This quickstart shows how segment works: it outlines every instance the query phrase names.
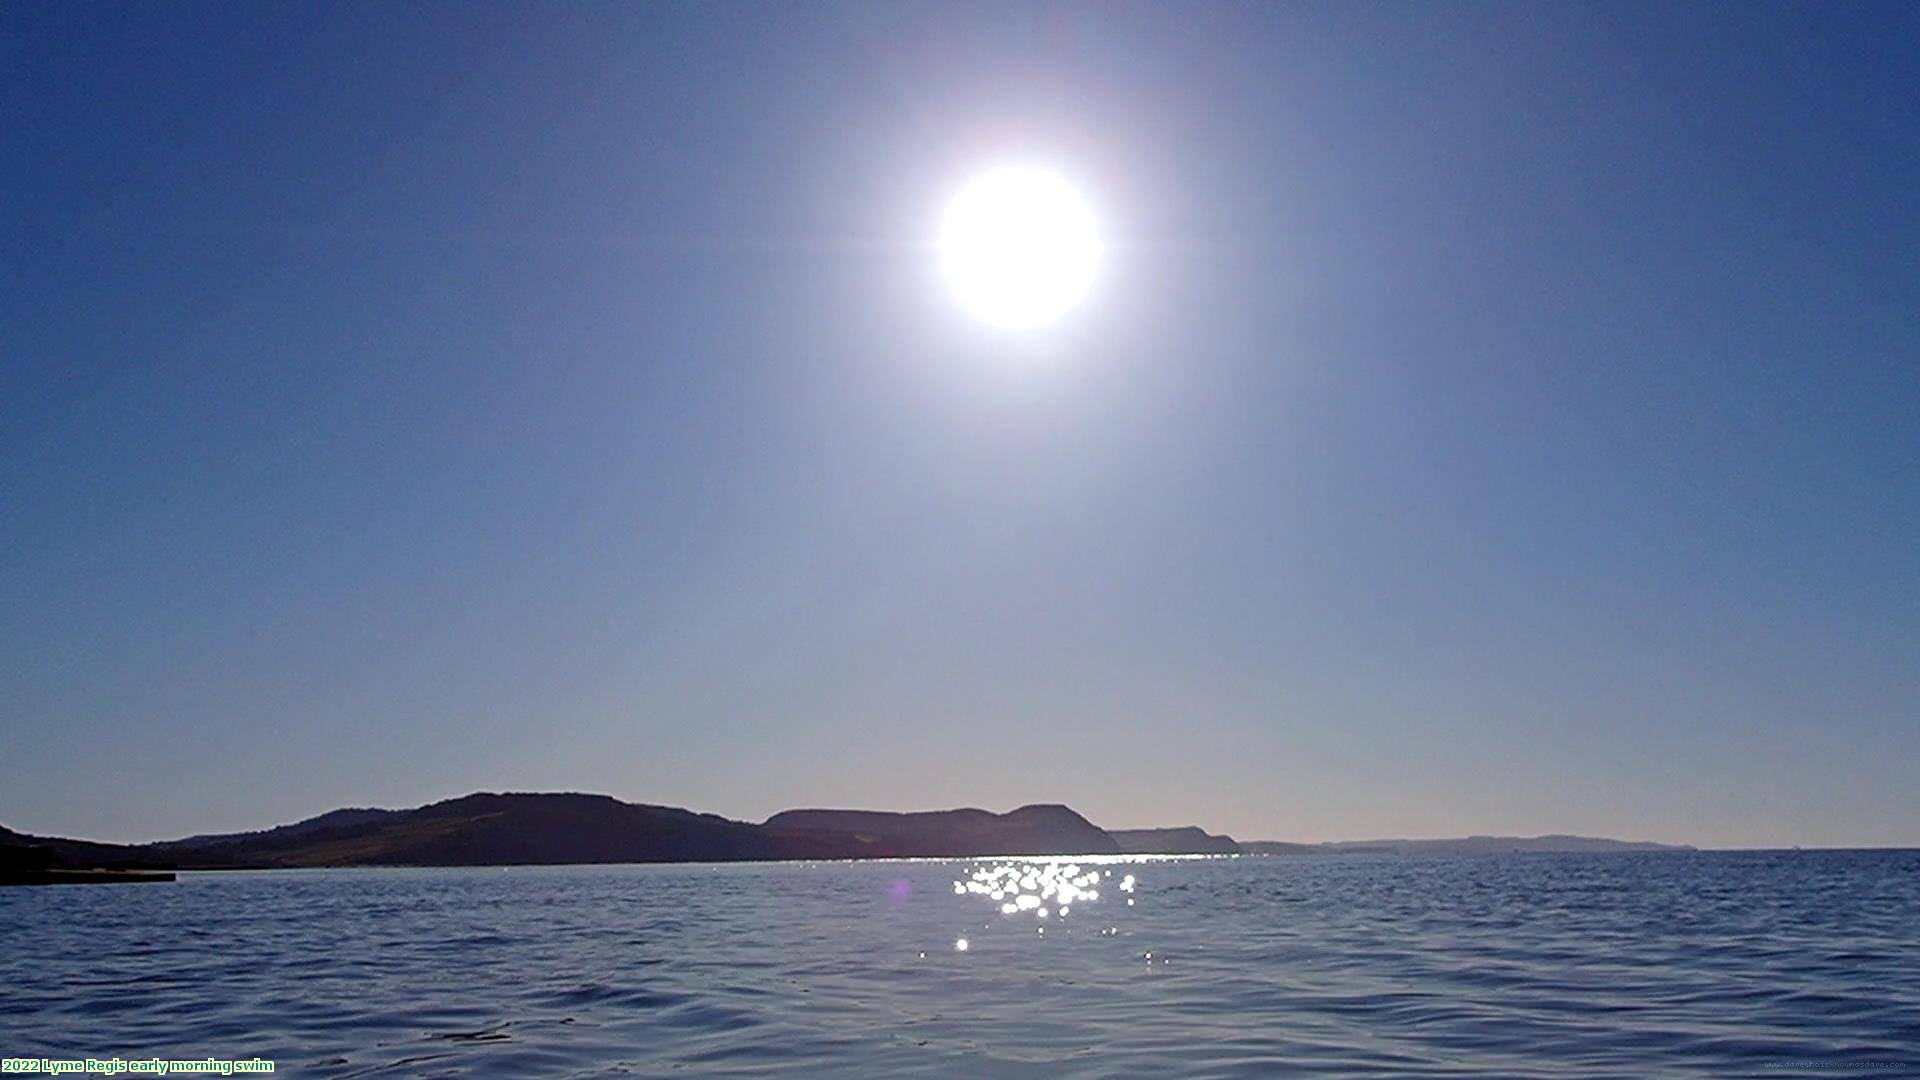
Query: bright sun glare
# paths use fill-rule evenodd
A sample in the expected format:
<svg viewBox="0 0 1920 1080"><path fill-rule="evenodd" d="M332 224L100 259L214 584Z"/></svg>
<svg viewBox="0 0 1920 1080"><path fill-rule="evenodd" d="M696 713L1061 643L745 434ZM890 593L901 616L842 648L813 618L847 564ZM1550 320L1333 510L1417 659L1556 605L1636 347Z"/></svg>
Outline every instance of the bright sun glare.
<svg viewBox="0 0 1920 1080"><path fill-rule="evenodd" d="M1082 298L1091 286L1102 249L1091 209L1074 189L1056 175L1035 169L1004 168L976 178L955 197L946 210L939 241L942 266L961 306L985 322L1008 329L1031 329L1055 320Z"/></svg>

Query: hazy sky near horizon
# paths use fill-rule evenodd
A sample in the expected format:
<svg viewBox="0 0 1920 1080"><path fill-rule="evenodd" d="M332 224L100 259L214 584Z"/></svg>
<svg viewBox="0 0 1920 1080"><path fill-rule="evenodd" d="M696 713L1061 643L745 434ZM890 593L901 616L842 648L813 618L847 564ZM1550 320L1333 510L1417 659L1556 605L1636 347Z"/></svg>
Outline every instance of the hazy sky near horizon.
<svg viewBox="0 0 1920 1080"><path fill-rule="evenodd" d="M1570 832L1722 845L1920 844L1920 58L1914 5L44 5L8 3L0 22L0 823L27 831L131 841L279 823L343 805L409 806L474 790L587 790L754 819L797 805L915 808L1063 801L1109 827L1194 823L1249 839ZM971 175L1007 161L1056 169L1092 203L1110 248L1088 301L1044 332L992 331L953 304L930 249L944 201Z"/></svg>

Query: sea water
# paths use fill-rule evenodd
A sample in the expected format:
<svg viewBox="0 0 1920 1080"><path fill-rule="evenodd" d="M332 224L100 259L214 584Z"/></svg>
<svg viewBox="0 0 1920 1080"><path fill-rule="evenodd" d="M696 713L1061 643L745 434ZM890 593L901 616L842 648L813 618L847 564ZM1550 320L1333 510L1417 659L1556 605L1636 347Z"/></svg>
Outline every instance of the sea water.
<svg viewBox="0 0 1920 1080"><path fill-rule="evenodd" d="M1353 855L1063 861L1050 867L1016 860L187 873L171 885L91 885L0 889L0 1056L37 1058L274 1060L277 1075L777 1075L1751 1077L1920 1076L1920 851L1405 857Z"/></svg>

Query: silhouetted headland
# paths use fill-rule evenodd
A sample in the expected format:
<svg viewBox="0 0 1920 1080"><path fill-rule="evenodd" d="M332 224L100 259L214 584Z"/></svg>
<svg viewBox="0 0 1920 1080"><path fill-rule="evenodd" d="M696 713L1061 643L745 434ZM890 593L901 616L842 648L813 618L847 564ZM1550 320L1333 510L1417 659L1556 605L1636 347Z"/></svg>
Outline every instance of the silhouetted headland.
<svg viewBox="0 0 1920 1080"><path fill-rule="evenodd" d="M1195 825L1173 828L1109 830L1110 834L1121 847L1122 852L1132 854L1243 854L1243 846L1230 836L1210 834Z"/></svg>
<svg viewBox="0 0 1920 1080"><path fill-rule="evenodd" d="M1325 844L1238 841L1194 826L1105 831L1063 804L1034 804L1001 814L973 808L909 813L831 809L790 809L757 824L674 807L629 803L603 795L572 793L478 793L407 810L348 808L262 831L204 835L132 846L31 836L0 828L0 854L13 879L59 873L67 881L112 871L98 880L133 880L129 873L140 870L392 866L530 865L1044 855L1181 854L1454 854L1528 852L1680 850L1667 845L1567 836L1361 841Z"/></svg>
<svg viewBox="0 0 1920 1080"><path fill-rule="evenodd" d="M769 818L763 827L781 837L811 836L830 844L844 845L850 838L862 850L899 856L1095 854L1120 854L1123 850L1113 836L1062 804L1027 805L1003 815L975 809L904 813L848 810L805 809L784 811Z"/></svg>
<svg viewBox="0 0 1920 1080"><path fill-rule="evenodd" d="M175 880L175 874L164 870L136 869L123 865L70 865L60 859L53 846L0 828L0 886L17 885L166 882ZM113 860L83 859L87 862L109 862ZM98 845L112 850L113 845Z"/></svg>

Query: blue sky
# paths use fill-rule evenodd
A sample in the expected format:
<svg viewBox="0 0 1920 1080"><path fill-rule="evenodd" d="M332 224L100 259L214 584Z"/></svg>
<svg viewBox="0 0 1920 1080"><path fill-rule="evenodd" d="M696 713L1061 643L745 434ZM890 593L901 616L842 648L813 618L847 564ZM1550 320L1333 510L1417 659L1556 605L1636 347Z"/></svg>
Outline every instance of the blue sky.
<svg viewBox="0 0 1920 1080"><path fill-rule="evenodd" d="M1713 844L1920 844L1920 152L1920 20L1910 5L390 5L9 6L0 15L0 537L0 822L22 830L126 840L268 825L343 805L412 805L477 789L581 789L756 819L797 804L916 808L1065 801L1107 826L1197 823L1253 839L1576 831ZM946 294L931 245L943 203L971 175L1013 161L1069 176L1095 207L1110 248L1093 294L1056 327L1015 336L973 323Z"/></svg>

